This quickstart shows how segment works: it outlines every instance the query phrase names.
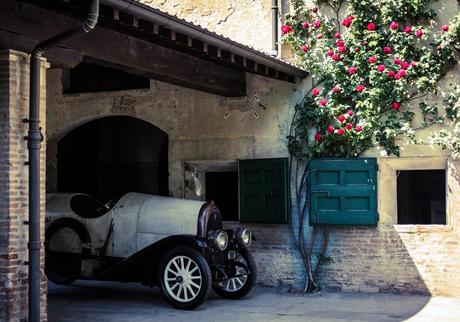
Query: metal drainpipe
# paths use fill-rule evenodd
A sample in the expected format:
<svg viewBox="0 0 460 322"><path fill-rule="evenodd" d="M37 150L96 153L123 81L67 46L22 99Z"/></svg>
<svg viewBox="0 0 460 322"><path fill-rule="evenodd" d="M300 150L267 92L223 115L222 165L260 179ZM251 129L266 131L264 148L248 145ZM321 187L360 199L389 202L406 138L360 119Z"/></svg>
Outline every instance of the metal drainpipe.
<svg viewBox="0 0 460 322"><path fill-rule="evenodd" d="M272 12L272 49L274 56L278 56L278 0L272 0L272 8L271 6Z"/></svg>
<svg viewBox="0 0 460 322"><path fill-rule="evenodd" d="M38 44L32 51L30 62L30 92L29 119L25 121L29 123L28 137L27 135L29 155L29 240L28 244L29 254L28 272L29 322L40 322L40 251L41 247L40 230L40 153L42 137L39 118L40 112L40 70L41 58L46 51L54 47L64 41L81 33L87 33L94 29L97 23L99 15L99 0L93 0L90 7L90 11L85 21L78 26L55 36Z"/></svg>

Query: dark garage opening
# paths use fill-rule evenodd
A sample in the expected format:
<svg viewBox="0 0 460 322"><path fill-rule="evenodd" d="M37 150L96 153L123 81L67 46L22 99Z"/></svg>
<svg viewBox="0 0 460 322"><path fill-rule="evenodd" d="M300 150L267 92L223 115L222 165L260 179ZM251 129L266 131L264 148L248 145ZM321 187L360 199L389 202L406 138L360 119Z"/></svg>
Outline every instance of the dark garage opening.
<svg viewBox="0 0 460 322"><path fill-rule="evenodd" d="M238 221L238 172L206 172L205 187L206 185L206 200L213 200L219 208L223 220L228 221Z"/></svg>
<svg viewBox="0 0 460 322"><path fill-rule="evenodd" d="M399 171L397 181L398 224L446 224L446 187L445 170L414 170L412 171Z"/></svg>
<svg viewBox="0 0 460 322"><path fill-rule="evenodd" d="M120 198L124 194L128 192L137 192L161 195L169 195L168 178L168 136L163 131L149 123L142 120L126 116L116 116L98 119L84 124L69 133L59 141L57 159L57 187L59 192L80 192L90 194L103 201Z"/></svg>

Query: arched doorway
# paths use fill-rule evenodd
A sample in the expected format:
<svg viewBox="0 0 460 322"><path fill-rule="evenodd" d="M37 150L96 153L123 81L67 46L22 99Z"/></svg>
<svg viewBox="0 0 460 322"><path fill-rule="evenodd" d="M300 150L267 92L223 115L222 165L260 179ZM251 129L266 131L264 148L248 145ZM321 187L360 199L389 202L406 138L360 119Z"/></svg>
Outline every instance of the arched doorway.
<svg viewBox="0 0 460 322"><path fill-rule="evenodd" d="M136 118L125 116L112 116L91 121L82 125L68 133L58 142L57 151L57 192L81 192L90 194L103 201L118 198L128 192L138 192L161 195L169 195L168 178L168 135L164 132L150 123Z"/></svg>

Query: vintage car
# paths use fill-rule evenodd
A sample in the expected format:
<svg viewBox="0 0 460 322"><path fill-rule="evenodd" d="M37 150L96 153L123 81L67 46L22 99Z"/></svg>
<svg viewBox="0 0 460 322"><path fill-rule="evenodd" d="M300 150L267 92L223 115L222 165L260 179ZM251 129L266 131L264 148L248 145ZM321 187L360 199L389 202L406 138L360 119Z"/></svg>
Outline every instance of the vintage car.
<svg viewBox="0 0 460 322"><path fill-rule="evenodd" d="M171 198L137 193L127 193L117 201L110 201L104 204L87 194L75 193L57 193L47 195L46 218L46 262L45 271L48 279L57 284L69 284L78 279L85 279L130 282L138 282L150 286L158 285L163 296L170 305L182 309L193 309L202 304L211 288L222 297L236 299L245 296L254 286L257 274L254 259L248 250L252 237L249 229L223 230L221 215L215 203Z"/></svg>

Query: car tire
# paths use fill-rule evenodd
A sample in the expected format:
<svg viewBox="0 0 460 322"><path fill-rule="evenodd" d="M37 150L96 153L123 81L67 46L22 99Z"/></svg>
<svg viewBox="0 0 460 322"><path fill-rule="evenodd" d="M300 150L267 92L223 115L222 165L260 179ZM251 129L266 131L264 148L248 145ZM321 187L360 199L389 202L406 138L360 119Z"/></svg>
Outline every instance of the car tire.
<svg viewBox="0 0 460 322"><path fill-rule="evenodd" d="M189 310L193 309L201 305L205 301L208 296L212 282L211 277L211 272L208 264L204 257L194 249L185 247L180 247L172 250L163 257L158 272L158 277L161 294L170 305L178 309Z"/></svg>
<svg viewBox="0 0 460 322"><path fill-rule="evenodd" d="M231 299L239 299L247 295L251 290L254 286L257 278L257 269L256 264L254 258L250 252L246 249L243 249L236 252L237 256L234 262L238 262L238 259L243 259L245 263L235 265L234 269L236 270L235 274L238 273L244 273L246 270L246 266L248 270L246 278L231 278L221 283L213 285L213 290L219 295L224 298Z"/></svg>

